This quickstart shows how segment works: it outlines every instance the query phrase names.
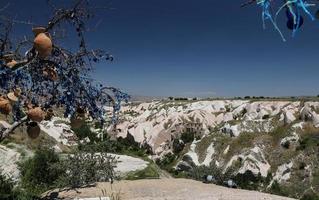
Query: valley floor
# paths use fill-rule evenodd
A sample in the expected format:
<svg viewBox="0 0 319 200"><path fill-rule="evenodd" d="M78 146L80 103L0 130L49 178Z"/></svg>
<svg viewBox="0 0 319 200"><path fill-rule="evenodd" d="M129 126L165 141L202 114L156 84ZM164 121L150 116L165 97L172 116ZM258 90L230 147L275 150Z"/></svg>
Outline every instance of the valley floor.
<svg viewBox="0 0 319 200"><path fill-rule="evenodd" d="M148 179L132 181L123 181L115 182L111 187L110 183L98 183L95 187L78 189L77 191L71 190L73 191L61 192L59 195L60 198L67 199L96 197L109 196L115 196L119 195L119 199L124 200L130 199L131 200L288 200L291 198L282 197L274 195L257 192L238 189L231 189L211 184L205 184L197 181L186 179L177 179L169 178L167 179Z"/></svg>

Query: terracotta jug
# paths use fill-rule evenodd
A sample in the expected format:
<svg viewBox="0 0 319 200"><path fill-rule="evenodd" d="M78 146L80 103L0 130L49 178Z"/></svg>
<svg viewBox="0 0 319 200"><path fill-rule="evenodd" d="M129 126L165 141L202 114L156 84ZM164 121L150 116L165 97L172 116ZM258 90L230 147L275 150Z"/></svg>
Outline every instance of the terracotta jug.
<svg viewBox="0 0 319 200"><path fill-rule="evenodd" d="M41 129L40 128L37 122L30 122L29 124L28 122L27 128L27 132L28 136L32 139L36 139L40 134Z"/></svg>
<svg viewBox="0 0 319 200"><path fill-rule="evenodd" d="M37 27L39 28L34 28L33 31L35 35L34 43L34 47L39 54L40 58L45 58L49 56L51 54L52 50L52 41L48 32L44 32L46 31L46 29L42 27Z"/></svg>
<svg viewBox="0 0 319 200"><path fill-rule="evenodd" d="M12 111L12 107L9 100L5 99L4 100L1 96L0 105L0 112L6 115L7 115Z"/></svg>
<svg viewBox="0 0 319 200"><path fill-rule="evenodd" d="M16 97L15 92L11 92L7 94L8 99L13 103L17 102L19 100L17 96Z"/></svg>
<svg viewBox="0 0 319 200"><path fill-rule="evenodd" d="M27 113L28 116L32 121L39 122L43 121L45 117L45 113L40 107L36 107L36 108L29 109Z"/></svg>

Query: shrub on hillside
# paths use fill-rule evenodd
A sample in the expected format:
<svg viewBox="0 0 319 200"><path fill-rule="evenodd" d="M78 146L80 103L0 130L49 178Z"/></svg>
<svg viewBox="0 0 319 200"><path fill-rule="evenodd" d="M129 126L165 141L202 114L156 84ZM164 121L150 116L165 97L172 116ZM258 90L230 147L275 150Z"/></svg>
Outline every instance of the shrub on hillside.
<svg viewBox="0 0 319 200"><path fill-rule="evenodd" d="M0 199L5 200L13 200L14 198L13 189L14 185L12 181L5 176L0 173Z"/></svg>
<svg viewBox="0 0 319 200"><path fill-rule="evenodd" d="M178 154L179 153L184 149L185 145L183 141L178 139L174 139L173 142L173 150L174 154Z"/></svg>
<svg viewBox="0 0 319 200"><path fill-rule="evenodd" d="M84 123L81 127L77 128L72 128L73 132L75 133L79 140L82 140L86 138L89 138L90 142L88 143L95 143L93 142L98 141L97 134L91 131L90 126L88 123Z"/></svg>
<svg viewBox="0 0 319 200"><path fill-rule="evenodd" d="M167 154L163 156L163 157L156 160L156 164L160 167L164 169L168 169L169 168L168 166L175 161L176 157L173 153L167 153Z"/></svg>
<svg viewBox="0 0 319 200"><path fill-rule="evenodd" d="M5 176L0 172L0 199L3 200L39 200L40 198L27 192L19 187L15 187L14 184L14 182L12 180Z"/></svg>
<svg viewBox="0 0 319 200"><path fill-rule="evenodd" d="M56 166L60 163L59 156L51 149L40 149L35 152L34 157L33 157L19 164L21 175L21 185L28 193L36 195L40 194L54 187L55 183L60 175L62 174L63 170Z"/></svg>
<svg viewBox="0 0 319 200"><path fill-rule="evenodd" d="M316 194L312 192L304 194L300 200L319 200L319 196Z"/></svg>
<svg viewBox="0 0 319 200"><path fill-rule="evenodd" d="M185 132L181 134L181 139L184 143L188 143L193 142L193 141L195 138L195 134L191 132Z"/></svg>
<svg viewBox="0 0 319 200"><path fill-rule="evenodd" d="M50 189L58 187L75 188L85 186L100 181L107 181L114 178L114 167L116 163L115 158L103 153L97 154L93 152L88 153L86 152L78 152L74 154L67 155L65 158L61 158L51 149L43 149L35 151L35 156L19 164L19 166L21 173L21 186L28 194L36 196Z"/></svg>
<svg viewBox="0 0 319 200"><path fill-rule="evenodd" d="M101 181L108 181L114 179L114 168L116 164L115 158L104 153L99 153L97 154L93 152L88 153L84 152L79 152L72 155L68 155L66 159L62 160L59 167L63 169L63 174L59 178L57 182L59 187L76 188L90 185L96 182Z"/></svg>
<svg viewBox="0 0 319 200"><path fill-rule="evenodd" d="M232 168L230 168L224 173L223 174L223 169L218 167L214 164L209 165L211 166L203 166L205 165L199 166L195 166L188 172L188 176L193 179L195 180L204 181L204 177L208 175L212 175L215 180L215 184L222 185L224 184L224 181L226 181L232 178L234 171Z"/></svg>
<svg viewBox="0 0 319 200"><path fill-rule="evenodd" d="M250 190L258 190L261 185L267 185L267 182L269 182L271 175L267 178L263 178L260 173L257 175L253 174L252 171L248 170L243 174L239 174L239 173L234 177L233 178L236 183L240 188Z"/></svg>
<svg viewBox="0 0 319 200"><path fill-rule="evenodd" d="M277 181L274 181L270 188L270 191L268 191L272 194L284 196L287 196L286 191L285 193L283 189Z"/></svg>

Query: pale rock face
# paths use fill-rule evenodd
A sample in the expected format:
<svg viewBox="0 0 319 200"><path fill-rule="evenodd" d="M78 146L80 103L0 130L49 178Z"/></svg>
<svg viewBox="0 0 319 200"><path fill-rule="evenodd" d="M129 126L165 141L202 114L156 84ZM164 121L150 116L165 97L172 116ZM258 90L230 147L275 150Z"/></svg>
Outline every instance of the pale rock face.
<svg viewBox="0 0 319 200"><path fill-rule="evenodd" d="M312 112L312 118L314 126L318 128L319 126L319 114L318 114L314 112Z"/></svg>
<svg viewBox="0 0 319 200"><path fill-rule="evenodd" d="M286 142L293 143L297 143L299 140L300 139L298 134L294 132L291 134L292 135L286 137L281 140L280 144L283 146L286 144L288 143Z"/></svg>
<svg viewBox="0 0 319 200"><path fill-rule="evenodd" d="M12 149L10 149L2 145L0 145L0 161L1 159L0 166L0 170L2 173L4 175L11 178L15 181L17 181L19 177L20 173L19 172L18 167L16 163L20 160L21 156L22 155L18 152Z"/></svg>
<svg viewBox="0 0 319 200"><path fill-rule="evenodd" d="M186 162L193 165L200 166L200 165L209 166L213 160L212 157L215 153L214 143L211 143L206 150L206 153L204 161L200 162L197 154L195 150L199 140L197 142L196 140L191 144L190 149L184 156L182 161L181 161L177 164L176 168L181 165L184 165L185 163ZM219 162L217 161L216 161L217 163Z"/></svg>
<svg viewBox="0 0 319 200"><path fill-rule="evenodd" d="M229 112L225 114L223 118L223 121L226 122L230 121L234 119L233 117L233 113Z"/></svg>
<svg viewBox="0 0 319 200"><path fill-rule="evenodd" d="M287 110L287 111L283 113L283 119L285 124L289 124L296 120L296 116L295 118L294 114L292 110Z"/></svg>
<svg viewBox="0 0 319 200"><path fill-rule="evenodd" d="M41 122L40 126L41 130L48 134L48 135L52 137L58 142L60 142L65 145L70 146L77 144L69 138L71 138L75 136L70 126L62 122L66 120L66 119L59 118L57 117L53 117L51 121L45 121ZM59 121L61 121L61 123L56 123Z"/></svg>
<svg viewBox="0 0 319 200"><path fill-rule="evenodd" d="M188 152L184 155L187 156L192 159L190 160L197 166L201 165L201 163L199 163L198 158L198 156L196 152L195 153L196 145L199 141L195 141L191 144L189 152Z"/></svg>
<svg viewBox="0 0 319 200"><path fill-rule="evenodd" d="M229 144L223 152L224 156L225 155L228 153L230 146Z"/></svg>
<svg viewBox="0 0 319 200"><path fill-rule="evenodd" d="M274 176L272 181L270 183L268 187L269 187L274 183L272 182L277 181L279 183L281 183L290 179L291 171L291 167L292 169L293 164L294 163L290 162L279 166Z"/></svg>
<svg viewBox="0 0 319 200"><path fill-rule="evenodd" d="M142 170L146 168L148 166L149 162L147 162L139 158L135 158L130 156L113 154L107 154L115 158L117 161L118 162L114 170L117 174L122 175L132 171Z"/></svg>
<svg viewBox="0 0 319 200"><path fill-rule="evenodd" d="M274 128L272 118L280 114L280 120L286 124L292 124L297 120L296 116L300 115L305 120L310 120L315 126L319 127L319 114L311 109L319 109L319 102L306 102L304 108L301 108L300 102L280 101L260 101L252 102L241 100L215 100L213 101L179 102L168 102L156 101L148 103L143 103L136 105L123 106L122 113L129 110L134 112L138 115L130 116L122 114L125 119L117 127L121 130L116 133L116 137L125 137L128 132L134 137L135 141L141 143L145 141L151 146L154 152L159 152L163 151L162 143L170 142L171 139L177 137L183 132L185 124L192 122L199 123L203 126L203 134L206 135L210 133L213 128L220 127L220 131L226 131L226 133L236 137L242 132L259 133L271 132ZM230 123L236 120L235 123Z"/></svg>
<svg viewBox="0 0 319 200"><path fill-rule="evenodd" d="M240 128L241 129L239 125L235 125L231 126L231 125L227 123L227 125L226 123L222 129L222 132L228 134L233 137L235 137L239 136L240 132Z"/></svg>
<svg viewBox="0 0 319 200"><path fill-rule="evenodd" d="M207 148L205 160L201 163L202 165L209 166L212 160L212 157L215 153L214 144L212 143L213 144L209 144L211 145Z"/></svg>
<svg viewBox="0 0 319 200"><path fill-rule="evenodd" d="M257 175L260 173L262 177L267 177L269 171L271 166L269 164L265 158L261 148L257 146L241 154L233 156L227 164L225 168L224 169L224 174L233 164L233 162L241 160L241 166L239 170L238 169L238 173L243 174L247 171L250 170L253 174Z"/></svg>

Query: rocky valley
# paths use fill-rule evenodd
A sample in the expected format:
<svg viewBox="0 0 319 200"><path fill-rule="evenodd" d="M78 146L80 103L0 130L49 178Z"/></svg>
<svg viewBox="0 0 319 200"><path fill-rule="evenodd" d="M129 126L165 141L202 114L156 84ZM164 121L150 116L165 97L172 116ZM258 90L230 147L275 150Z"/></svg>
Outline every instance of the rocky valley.
<svg viewBox="0 0 319 200"><path fill-rule="evenodd" d="M107 134L92 121L88 120L89 130L96 138L114 141L124 140L128 144L143 150L144 155L119 156L118 174L129 174L130 179L167 177L190 178L201 181L205 181L203 177L212 176L212 183L229 186L228 182L232 181L238 188L260 191L295 198L315 198L319 193L319 101L263 100L197 100L195 101L156 101L140 103L130 103L122 106L117 125L110 125L107 129ZM81 137L75 129L71 128L69 120L57 116L48 121L41 122L41 138L31 141L23 136L23 127L18 129L11 138L2 142L1 147L1 159L6 161L0 164L1 169L7 174L11 174L14 180L19 180L19 169L16 163L21 160L32 157L34 146L43 142L61 154L71 152L78 144L94 143L91 137ZM144 173L131 174L137 171L150 170L149 166L159 173L148 175ZM121 154L131 154L128 149L125 153L111 152ZM107 106L106 110L111 114L112 110ZM1 120L2 126L6 126L6 122Z"/></svg>

